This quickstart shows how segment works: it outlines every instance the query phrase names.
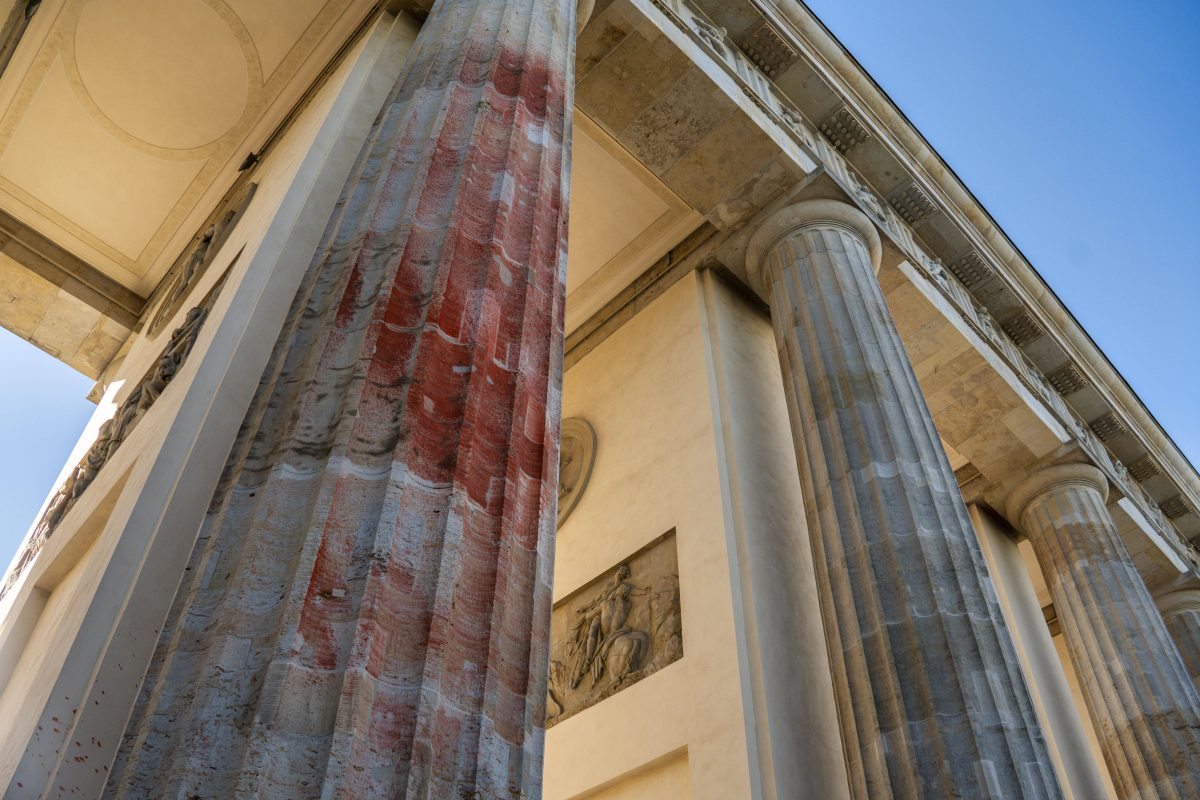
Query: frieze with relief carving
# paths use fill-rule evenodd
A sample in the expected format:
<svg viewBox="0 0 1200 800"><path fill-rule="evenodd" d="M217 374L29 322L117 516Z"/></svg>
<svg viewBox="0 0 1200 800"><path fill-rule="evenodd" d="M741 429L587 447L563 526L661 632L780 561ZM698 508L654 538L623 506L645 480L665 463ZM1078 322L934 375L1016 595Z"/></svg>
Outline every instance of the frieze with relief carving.
<svg viewBox="0 0 1200 800"><path fill-rule="evenodd" d="M683 640L675 532L670 531L556 604L551 617L551 657L547 709L548 727L615 694L682 657Z"/></svg>
<svg viewBox="0 0 1200 800"><path fill-rule="evenodd" d="M234 229L245 213L257 189L257 183L249 183L218 206L201 227L200 231L180 255L170 269L150 302L155 308L147 319L146 329L147 335L155 335L171 319L180 308L193 288L197 285Z"/></svg>
<svg viewBox="0 0 1200 800"><path fill-rule="evenodd" d="M70 510L182 368L189 355L220 288L220 282L209 294L202 304L189 310L178 328L174 330L157 360L121 403L114 415L100 426L94 443L52 498L22 550L17 561L0 590L0 599L6 594Z"/></svg>

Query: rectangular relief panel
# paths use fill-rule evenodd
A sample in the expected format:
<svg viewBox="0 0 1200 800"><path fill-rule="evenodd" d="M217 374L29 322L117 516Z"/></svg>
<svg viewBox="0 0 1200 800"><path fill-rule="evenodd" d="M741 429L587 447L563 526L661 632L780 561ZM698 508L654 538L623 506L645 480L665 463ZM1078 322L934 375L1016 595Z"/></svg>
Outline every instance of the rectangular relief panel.
<svg viewBox="0 0 1200 800"><path fill-rule="evenodd" d="M675 530L671 530L557 603L552 611L551 658L547 720L548 727L601 701L683 656L682 632Z"/></svg>

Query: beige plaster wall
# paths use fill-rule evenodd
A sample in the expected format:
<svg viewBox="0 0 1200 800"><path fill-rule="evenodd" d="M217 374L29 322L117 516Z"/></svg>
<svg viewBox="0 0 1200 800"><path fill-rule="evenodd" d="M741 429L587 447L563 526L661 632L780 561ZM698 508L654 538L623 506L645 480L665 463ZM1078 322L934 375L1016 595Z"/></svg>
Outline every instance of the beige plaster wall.
<svg viewBox="0 0 1200 800"><path fill-rule="evenodd" d="M812 557L794 445L773 329L767 315L714 271L704 271L699 277L712 414L715 427L728 551L731 568L748 737L756 757L761 796L769 798L819 797L823 800L848 800L849 792Z"/></svg>
<svg viewBox="0 0 1200 800"><path fill-rule="evenodd" d="M1065 797L1080 800L1116 799L1116 795L1085 711L1081 711L1077 682L1070 664L1062 661L1065 654L1055 647L1061 636L1052 642L1034 583L1028 571L1020 548L1004 523L977 503L969 506L970 516L994 583L1004 616L1014 640L1022 669Z"/></svg>
<svg viewBox="0 0 1200 800"><path fill-rule="evenodd" d="M688 275L569 370L564 377L564 417L583 416L595 427L598 442L594 472L584 495L557 535L554 599L559 600L673 527L676 531L684 657L600 703L552 727L546 735L544 797L548 800L572 799L603 786L603 797L638 797L638 774L649 764L686 748L692 797L719 799L752 797L721 495L707 384L705 351L696 278Z"/></svg>
<svg viewBox="0 0 1200 800"><path fill-rule="evenodd" d="M676 529L684 648L683 658L547 731L544 792L547 800L574 798L846 798L845 777L793 452L772 330L764 315L710 273L688 274L568 370L564 379L564 417L583 416L595 427L598 443L595 469L585 494L557 535L555 597L562 598L669 529Z"/></svg>
<svg viewBox="0 0 1200 800"><path fill-rule="evenodd" d="M14 796L40 795L39 787L63 785L72 796L97 796L103 781L103 766L110 761L214 487L287 310L369 126L401 68L417 29L411 21L385 17L358 43L255 174L260 187L249 209L180 313L203 298L237 253L241 252L185 366L65 518L0 607L0 652L16 653L17 666L0 700L0 789ZM177 319L153 339L134 341L97 414L108 414L159 354ZM100 420L93 420L72 459L85 452ZM82 752L71 751L74 742L88 743Z"/></svg>
<svg viewBox="0 0 1200 800"><path fill-rule="evenodd" d="M691 797L691 787L688 757L685 750L669 755L647 766L642 770L621 779L615 784L581 796L580 800L666 800Z"/></svg>

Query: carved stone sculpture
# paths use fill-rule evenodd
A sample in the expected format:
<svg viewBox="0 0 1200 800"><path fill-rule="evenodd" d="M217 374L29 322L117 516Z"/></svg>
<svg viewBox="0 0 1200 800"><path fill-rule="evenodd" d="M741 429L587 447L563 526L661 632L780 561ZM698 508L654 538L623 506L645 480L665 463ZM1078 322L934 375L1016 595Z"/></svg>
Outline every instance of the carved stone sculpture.
<svg viewBox="0 0 1200 800"><path fill-rule="evenodd" d="M586 672L590 672L593 684L603 677L609 651L618 644L618 680L623 680L640 664L648 639L646 632L633 630L626 625L631 608L633 597L647 594L649 589L636 587L630 580L632 572L627 564L621 564L615 577L589 605L576 610L577 620L573 629L571 647L573 664L570 688L576 689Z"/></svg>
<svg viewBox="0 0 1200 800"><path fill-rule="evenodd" d="M149 320L146 330L151 335L155 334L173 317L211 263L237 223L243 216L257 188L257 184L251 182L245 189L217 208L201 228L201 232L178 258L164 279L158 293L163 298L157 304Z"/></svg>
<svg viewBox="0 0 1200 800"><path fill-rule="evenodd" d="M613 569L606 572L557 604L552 616L551 657L548 692L548 725L601 701L683 656L678 574L674 532L662 536Z"/></svg>
<svg viewBox="0 0 1200 800"><path fill-rule="evenodd" d="M104 466L137 423L154 403L178 373L190 353L219 286L212 291L203 304L190 310L181 326L175 330L154 366L128 394L111 419L101 425L94 443L51 500L19 557L17 565L9 574L8 580L0 589L0 597L4 596L74 504L98 475Z"/></svg>
<svg viewBox="0 0 1200 800"><path fill-rule="evenodd" d="M597 440L595 431L585 419L578 417L564 419L561 426L560 468L559 472L557 524L561 527L581 499L591 475L596 456Z"/></svg>

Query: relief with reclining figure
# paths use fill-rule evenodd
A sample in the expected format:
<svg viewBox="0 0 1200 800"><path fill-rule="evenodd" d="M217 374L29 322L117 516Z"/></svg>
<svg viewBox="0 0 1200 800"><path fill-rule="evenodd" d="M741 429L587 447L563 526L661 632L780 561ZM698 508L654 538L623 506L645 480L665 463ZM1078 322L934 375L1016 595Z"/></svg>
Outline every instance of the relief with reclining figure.
<svg viewBox="0 0 1200 800"><path fill-rule="evenodd" d="M682 657L683 649L675 534L672 530L557 603L551 615L551 658L547 710L547 727L599 702Z"/></svg>

